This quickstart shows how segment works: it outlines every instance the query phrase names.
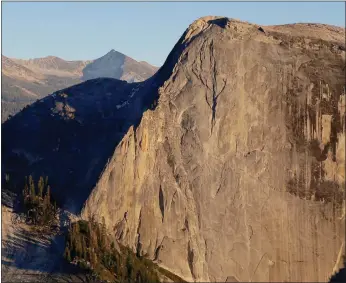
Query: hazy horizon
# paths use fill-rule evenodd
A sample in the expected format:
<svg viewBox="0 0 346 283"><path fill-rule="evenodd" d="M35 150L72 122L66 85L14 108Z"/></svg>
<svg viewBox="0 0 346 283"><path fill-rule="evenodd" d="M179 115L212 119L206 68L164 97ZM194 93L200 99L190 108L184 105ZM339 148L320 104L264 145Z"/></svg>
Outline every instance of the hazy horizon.
<svg viewBox="0 0 346 283"><path fill-rule="evenodd" d="M27 59L55 56L68 61L89 60L97 59L113 49L126 55L138 61L145 61L155 66L161 66L176 42L188 26L195 20L203 16L212 15L223 16L262 25L275 25L295 23L319 23L345 27L345 3L339 2L234 2L150 2L146 3L132 2L59 2L5 2L2 7L3 20L2 25L2 55L12 58Z"/></svg>

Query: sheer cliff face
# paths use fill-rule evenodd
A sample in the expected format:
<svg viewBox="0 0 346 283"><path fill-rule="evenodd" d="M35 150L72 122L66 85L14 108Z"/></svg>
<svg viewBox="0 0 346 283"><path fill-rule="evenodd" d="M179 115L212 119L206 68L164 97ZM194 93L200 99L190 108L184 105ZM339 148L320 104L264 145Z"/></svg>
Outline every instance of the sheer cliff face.
<svg viewBox="0 0 346 283"><path fill-rule="evenodd" d="M259 30L257 26L229 19L209 17L200 19L192 24L181 39L180 46L185 46L170 77L159 90L160 98L155 110L145 112L138 127L129 130L118 146L86 203L82 213L83 218L93 214L100 218L104 215L107 225L121 241L153 259L163 266L188 280L245 281L326 281L339 264L343 252L345 208L343 201L345 150L345 62L344 29L321 25L298 25L267 27Z"/></svg>

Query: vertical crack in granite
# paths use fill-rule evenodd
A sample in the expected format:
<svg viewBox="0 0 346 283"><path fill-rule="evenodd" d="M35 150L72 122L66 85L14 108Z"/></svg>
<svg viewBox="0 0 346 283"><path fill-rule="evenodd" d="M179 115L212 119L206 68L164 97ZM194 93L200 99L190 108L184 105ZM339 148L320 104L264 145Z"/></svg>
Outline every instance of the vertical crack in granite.
<svg viewBox="0 0 346 283"><path fill-rule="evenodd" d="M162 218L162 223L164 220L164 209L165 211L164 203L164 199L162 187L160 184L159 195L159 204L161 212Z"/></svg>

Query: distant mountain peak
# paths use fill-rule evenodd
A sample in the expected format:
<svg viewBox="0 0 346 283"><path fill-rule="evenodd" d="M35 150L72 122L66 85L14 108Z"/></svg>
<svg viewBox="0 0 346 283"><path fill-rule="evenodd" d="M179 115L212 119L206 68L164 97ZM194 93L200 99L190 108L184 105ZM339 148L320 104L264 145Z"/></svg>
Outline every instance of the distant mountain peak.
<svg viewBox="0 0 346 283"><path fill-rule="evenodd" d="M42 98L55 91L79 83L84 80L103 77L114 78L130 82L137 82L145 80L155 74L158 68L147 63L141 63L111 48L110 51L98 59L85 61L80 60L76 61L68 61L56 56L51 55L39 58L23 59L9 58L2 54L2 73L3 77L2 86L2 122L6 120L9 115L13 115L25 106L37 99L37 97Z"/></svg>
<svg viewBox="0 0 346 283"><path fill-rule="evenodd" d="M113 49L112 49L103 56L95 60L83 69L83 80L87 80L96 78L101 77L113 78L123 80L130 82L137 82L142 81L150 77L156 72L158 68L147 63L139 62L132 58L127 56L124 54Z"/></svg>
<svg viewBox="0 0 346 283"><path fill-rule="evenodd" d="M119 55L127 57L126 55L113 49L112 49L102 57L113 55L111 56L118 55Z"/></svg>
<svg viewBox="0 0 346 283"><path fill-rule="evenodd" d="M42 58L42 59L46 58L44 59L62 59L56 56L48 55L48 56Z"/></svg>

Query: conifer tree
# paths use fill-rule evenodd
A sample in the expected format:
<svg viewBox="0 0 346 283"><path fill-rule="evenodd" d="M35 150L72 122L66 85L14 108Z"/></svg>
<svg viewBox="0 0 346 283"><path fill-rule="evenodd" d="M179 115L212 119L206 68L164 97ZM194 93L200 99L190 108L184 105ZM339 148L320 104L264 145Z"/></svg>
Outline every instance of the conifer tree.
<svg viewBox="0 0 346 283"><path fill-rule="evenodd" d="M85 239L82 235L82 240L81 245L82 243L81 247L82 245L82 256L86 261L87 259L87 249Z"/></svg>
<svg viewBox="0 0 346 283"><path fill-rule="evenodd" d="M126 262L127 276L129 279L132 278L133 274L133 265L131 261L130 254L128 253L127 255Z"/></svg>
<svg viewBox="0 0 346 283"><path fill-rule="evenodd" d="M67 245L64 252L64 257L65 257L67 261L71 262L71 255L70 250L68 245Z"/></svg>
<svg viewBox="0 0 346 283"><path fill-rule="evenodd" d="M50 203L51 199L50 201L50 187L48 184L47 189L47 193L46 194L47 198L47 202Z"/></svg>
<svg viewBox="0 0 346 283"><path fill-rule="evenodd" d="M45 203L46 208L48 208L50 204L50 187L48 184L47 189L47 190L44 201Z"/></svg>
<svg viewBox="0 0 346 283"><path fill-rule="evenodd" d="M25 179L25 180L23 192L24 204L26 208L27 205L27 198L29 194L28 180L26 176Z"/></svg>
<svg viewBox="0 0 346 283"><path fill-rule="evenodd" d="M82 257L83 255L82 249L82 245L81 238L79 237L77 237L76 246L76 252L79 257Z"/></svg>
<svg viewBox="0 0 346 283"><path fill-rule="evenodd" d="M43 177L42 176L39 178L38 185L38 195L40 198L44 198L43 197L44 186L45 186Z"/></svg>
<svg viewBox="0 0 346 283"><path fill-rule="evenodd" d="M32 199L33 201L35 198L36 194L35 189L35 185L32 177L30 174L29 179L29 184L30 192L30 196Z"/></svg>
<svg viewBox="0 0 346 283"><path fill-rule="evenodd" d="M99 249L102 247L101 236L101 230L98 224L96 222L94 228L95 229L97 241L97 245L96 248Z"/></svg>
<svg viewBox="0 0 346 283"><path fill-rule="evenodd" d="M106 228L105 219L106 218L102 217L102 224L100 236L101 239L100 243L101 241L101 250L104 250L106 247L106 239L107 235Z"/></svg>
<svg viewBox="0 0 346 283"><path fill-rule="evenodd" d="M71 230L70 237L71 244L71 248L73 251L73 246L75 241L76 235L77 237L76 229L76 225L72 224L70 230Z"/></svg>
<svg viewBox="0 0 346 283"><path fill-rule="evenodd" d="M48 176L46 176L44 186L47 187L48 185Z"/></svg>
<svg viewBox="0 0 346 283"><path fill-rule="evenodd" d="M51 217L51 212L50 195L50 186L48 186L47 189L47 191L43 199L43 205L44 217L46 222L50 221Z"/></svg>
<svg viewBox="0 0 346 283"><path fill-rule="evenodd" d="M94 249L93 248L90 252L90 261L92 265L92 266L96 266L97 264L97 257Z"/></svg>
<svg viewBox="0 0 346 283"><path fill-rule="evenodd" d="M96 233L95 229L90 229L90 245L92 248L96 248L97 246L97 242L98 242Z"/></svg>
<svg viewBox="0 0 346 283"><path fill-rule="evenodd" d="M29 194L28 179L26 176L25 178L24 191L25 195L28 195Z"/></svg>

